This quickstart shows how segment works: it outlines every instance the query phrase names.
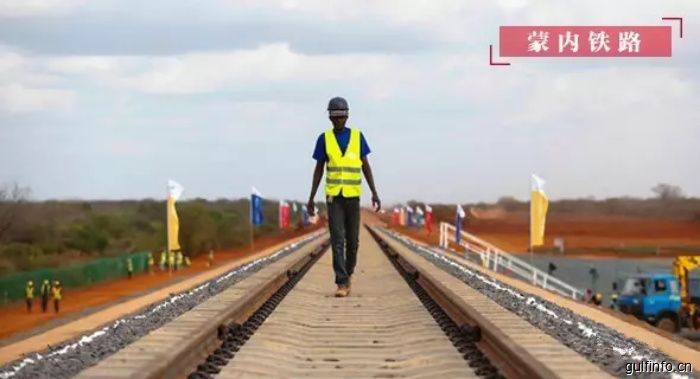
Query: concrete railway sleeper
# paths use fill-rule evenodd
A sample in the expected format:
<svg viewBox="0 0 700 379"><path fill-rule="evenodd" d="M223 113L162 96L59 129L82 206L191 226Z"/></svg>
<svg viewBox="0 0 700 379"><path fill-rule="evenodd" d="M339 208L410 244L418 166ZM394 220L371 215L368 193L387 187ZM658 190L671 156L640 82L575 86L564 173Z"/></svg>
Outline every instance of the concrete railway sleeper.
<svg viewBox="0 0 700 379"><path fill-rule="evenodd" d="M226 339L231 332L241 329L246 333L261 316L254 314L261 308L270 308L266 304L273 294L293 280L299 277L299 273L313 262L328 249L329 240L324 232L311 241L233 285L198 305L180 316L78 374L77 378L183 378L199 368L209 371L209 364L205 361L209 355L221 347L221 341ZM208 362L218 362L220 357L210 358ZM236 329L234 325L242 325Z"/></svg>
<svg viewBox="0 0 700 379"><path fill-rule="evenodd" d="M327 254L316 263L245 344L216 376L217 379L264 377L352 378L402 377L423 378L474 378L487 376L498 377L498 372L482 359L474 345L478 335L467 329L460 329L423 293L418 290L421 300L392 264L368 230L363 228L360 232L359 261L352 278L352 294L348 297L338 298L333 296L333 275L331 255Z"/></svg>
<svg viewBox="0 0 700 379"><path fill-rule="evenodd" d="M656 371L637 373L637 376L655 378L685 378L698 377L696 366L700 366L700 354L691 347L611 316L592 307L547 292L501 274L491 272L458 256L425 246L398 233L382 228L376 228L377 232L394 248L405 252L408 258L441 268L443 272L441 280L452 291L475 306L483 302L481 313L485 314L502 330L512 334L518 340L517 332L530 330L534 333L545 333L546 337L558 341L562 346L562 351L568 350L578 355L577 359L585 359L581 366L591 364L615 377L627 376L634 365L661 363L666 367L663 371L657 367ZM490 316L499 308L517 316L521 320L514 320Z"/></svg>
<svg viewBox="0 0 700 379"><path fill-rule="evenodd" d="M479 349L476 344L481 340L481 328L477 325L463 323L458 325L420 284L420 273L401 260L398 254L391 249L375 232L367 228L373 237L397 270L439 325L459 352L474 370L477 375L492 379L504 377L498 370Z"/></svg>
<svg viewBox="0 0 700 379"><path fill-rule="evenodd" d="M220 347L208 356L205 361L197 366L197 370L188 375L188 379L208 379L220 372L222 367L226 365L235 355L245 343L285 297L303 277L310 267L317 262L321 255L328 250L324 244L324 248L317 253L301 267L297 270L291 270L287 271L288 280L273 294L242 324L233 322L228 325L220 325L217 331L217 337L223 341Z"/></svg>
<svg viewBox="0 0 700 379"><path fill-rule="evenodd" d="M331 259L327 240L286 257L265 268L214 299L153 333L80 375L85 378L150 378L173 377L230 379L256 377L356 378L360 377L469 378L610 378L608 374L561 344L474 291L425 259L410 252L379 229L367 225L360 233L360 257L353 278L353 292L349 298L333 298Z"/></svg>

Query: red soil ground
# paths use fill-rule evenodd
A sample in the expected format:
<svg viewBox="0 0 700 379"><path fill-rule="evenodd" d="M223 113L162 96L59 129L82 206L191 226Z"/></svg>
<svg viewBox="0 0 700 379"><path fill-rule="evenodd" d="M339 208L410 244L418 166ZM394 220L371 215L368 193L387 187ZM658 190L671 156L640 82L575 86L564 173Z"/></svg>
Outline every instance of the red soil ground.
<svg viewBox="0 0 700 379"><path fill-rule="evenodd" d="M548 216L544 250L553 250L553 240L559 237L564 239L567 256L594 256L638 258L695 254L700 253L700 223L695 222L653 218L638 218L598 215L554 215ZM465 221L463 229L510 252L527 252L529 240L529 215L508 213L503 215L500 219L472 220ZM425 230L419 231L396 227L401 231L427 242L438 244L439 230L436 222L432 236L428 236ZM654 254L658 249L659 255Z"/></svg>
<svg viewBox="0 0 700 379"><path fill-rule="evenodd" d="M4 339L16 334L41 326L48 323L70 318L107 304L137 296L154 288L178 281L209 269L207 265L207 257L203 255L194 258L191 266L172 273L162 272L156 267L153 274L146 273L134 276L131 280L126 278L99 283L88 287L64 290L59 315L53 312L52 303L48 313L41 313L40 300L35 298L32 313L27 313L25 303L16 303L0 308L0 339ZM288 231L272 236L259 237L255 240L254 251L249 246L215 252L215 264L244 258L256 252L324 226L320 224L300 230Z"/></svg>

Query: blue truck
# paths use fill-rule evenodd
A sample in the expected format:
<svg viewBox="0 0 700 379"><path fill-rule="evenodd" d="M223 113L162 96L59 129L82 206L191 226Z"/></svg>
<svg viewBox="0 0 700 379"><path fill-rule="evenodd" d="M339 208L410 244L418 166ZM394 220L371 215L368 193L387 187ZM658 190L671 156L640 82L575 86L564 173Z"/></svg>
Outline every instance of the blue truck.
<svg viewBox="0 0 700 379"><path fill-rule="evenodd" d="M663 273L641 274L630 277L626 279L616 305L621 312L632 315L664 330L671 332L678 332L683 327L700 330L700 279L693 279L688 276L690 271L700 266L700 257L677 257L673 265L673 274Z"/></svg>

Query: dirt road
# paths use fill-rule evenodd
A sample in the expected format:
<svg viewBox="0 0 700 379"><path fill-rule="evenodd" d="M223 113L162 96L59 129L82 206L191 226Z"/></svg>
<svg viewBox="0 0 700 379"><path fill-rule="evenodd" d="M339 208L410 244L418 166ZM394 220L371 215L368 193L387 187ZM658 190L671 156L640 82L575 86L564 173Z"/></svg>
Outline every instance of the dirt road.
<svg viewBox="0 0 700 379"><path fill-rule="evenodd" d="M700 253L700 222L696 222L666 219L591 215L551 215L547 221L544 249L553 250L553 242L555 238L563 238L566 249L566 256L599 258L603 257L620 258L657 258ZM465 230L505 250L515 253L527 251L529 242L529 226L527 217L520 214L504 214L500 219L476 220L465 221L463 226ZM436 221L433 228L433 236L428 236L427 231L395 227L400 231L430 243L437 244L439 237L439 225Z"/></svg>

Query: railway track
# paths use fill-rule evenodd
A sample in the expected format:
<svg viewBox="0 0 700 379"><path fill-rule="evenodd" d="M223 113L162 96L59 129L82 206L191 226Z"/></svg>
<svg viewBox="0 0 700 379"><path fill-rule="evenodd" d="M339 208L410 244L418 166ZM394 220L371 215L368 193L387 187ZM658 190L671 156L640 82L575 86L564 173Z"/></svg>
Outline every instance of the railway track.
<svg viewBox="0 0 700 379"><path fill-rule="evenodd" d="M367 226L361 232L358 265L353 276L352 295L346 298L334 298L332 262L327 235L313 239L268 264L174 319L77 374L78 378L235 378L266 377L367 378L371 377L460 378L605 378L621 376L622 356L613 365L557 337L567 331L555 331L532 322L521 310L506 307L482 288L465 282L399 235L379 227ZM668 377L664 373L644 377ZM496 280L488 284L500 287Z"/></svg>
<svg viewBox="0 0 700 379"><path fill-rule="evenodd" d="M80 373L79 378L150 378L173 377L207 378L280 377L422 377L593 378L612 377L601 368L455 278L414 253L378 229L368 227L361 231L359 256L351 296L347 298L335 298L331 258L326 242L318 241L271 264L176 319Z"/></svg>

